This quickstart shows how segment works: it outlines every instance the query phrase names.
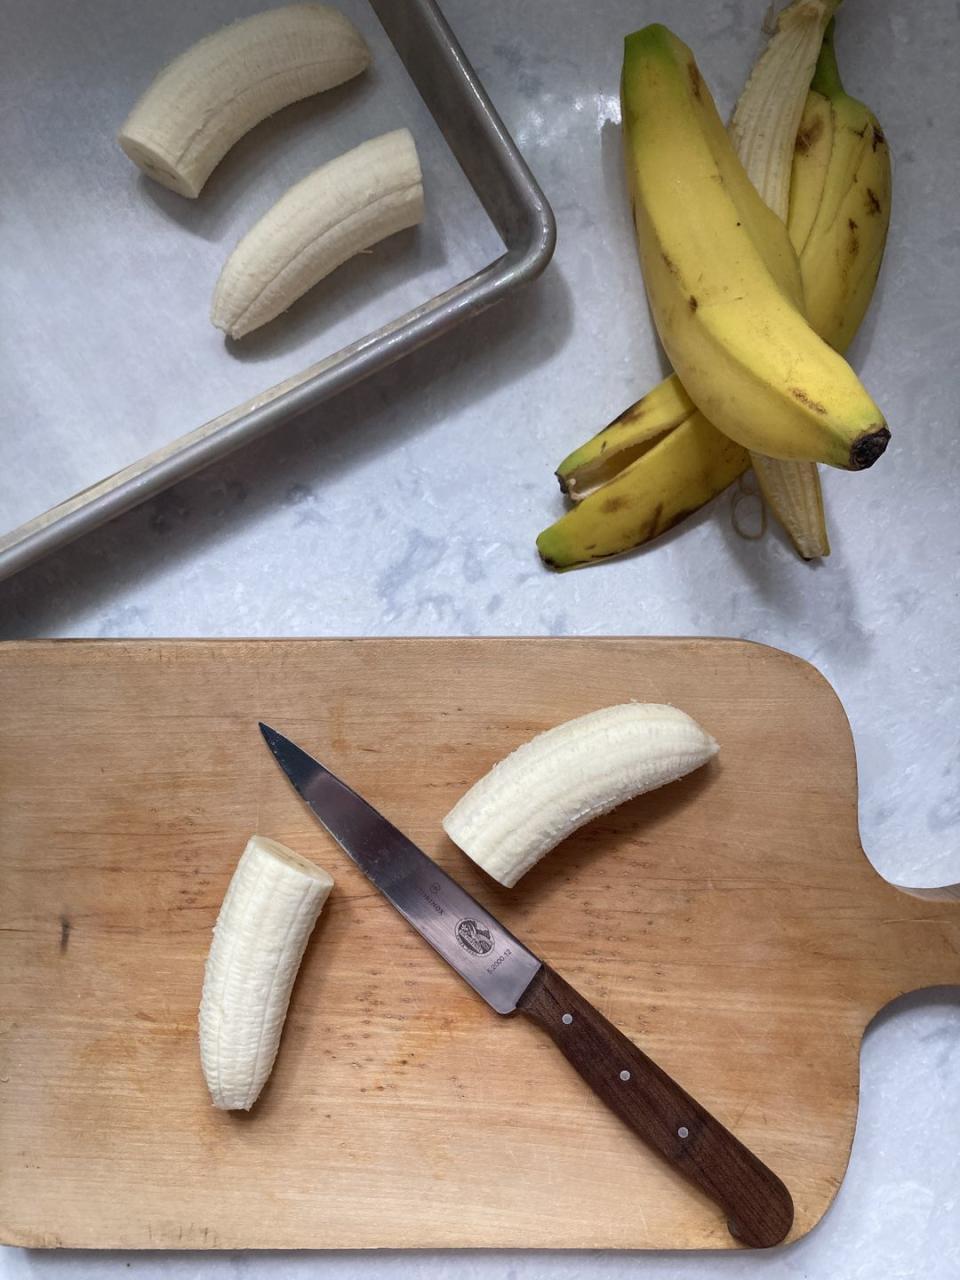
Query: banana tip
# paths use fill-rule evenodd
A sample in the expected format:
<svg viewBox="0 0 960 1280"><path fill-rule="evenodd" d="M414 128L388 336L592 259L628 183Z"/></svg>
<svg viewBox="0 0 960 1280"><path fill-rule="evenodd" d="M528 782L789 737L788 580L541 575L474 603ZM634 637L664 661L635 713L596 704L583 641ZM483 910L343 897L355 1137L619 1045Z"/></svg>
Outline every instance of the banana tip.
<svg viewBox="0 0 960 1280"><path fill-rule="evenodd" d="M541 545L540 537L537 540L537 548L538 554L543 565L548 569L555 572L561 573L575 566L561 556L558 560L553 551L547 544Z"/></svg>
<svg viewBox="0 0 960 1280"><path fill-rule="evenodd" d="M226 338L235 341L245 335L250 330L236 319L231 318L226 309L219 305L215 297L210 314L210 320L214 327L223 332Z"/></svg>
<svg viewBox="0 0 960 1280"><path fill-rule="evenodd" d="M863 433L854 443L850 452L849 469L854 470L867 469L873 465L886 449L890 438L890 432L886 426L882 425L876 429Z"/></svg>

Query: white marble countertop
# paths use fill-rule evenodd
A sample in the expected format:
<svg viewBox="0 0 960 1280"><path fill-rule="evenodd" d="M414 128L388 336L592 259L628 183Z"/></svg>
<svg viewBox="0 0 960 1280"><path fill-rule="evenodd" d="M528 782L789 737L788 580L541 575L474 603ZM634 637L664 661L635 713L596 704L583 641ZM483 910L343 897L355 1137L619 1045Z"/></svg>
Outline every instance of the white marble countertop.
<svg viewBox="0 0 960 1280"><path fill-rule="evenodd" d="M750 543L735 534L725 498L645 553L561 577L540 568L532 540L562 506L550 472L561 456L655 381L659 366L620 190L617 126L618 35L665 13L629 0L604 0L594 21L578 0L531 0L525 5L446 0L447 15L552 202L560 226L556 259L536 285L404 363L0 586L0 637L149 636L637 634L729 635L776 644L814 662L836 686L853 724L861 776L863 844L880 872L904 884L960 882L960 770L957 657L960 647L960 520L956 515L960 246L955 217L960 9L950 0L914 8L846 0L838 40L844 81L877 110L894 150L895 197L889 249L877 298L850 356L888 415L894 437L885 458L868 474L824 476L834 554L816 568L800 563L775 533ZM851 1164L833 1209L810 1237L768 1255L442 1254L131 1255L0 1251L0 1277L174 1276L481 1277L809 1277L949 1280L960 1273L960 998L957 988L908 997L881 1015L864 1042L861 1114ZM695 49L723 109L729 106L754 54L765 0L685 0L670 7L669 21Z"/></svg>

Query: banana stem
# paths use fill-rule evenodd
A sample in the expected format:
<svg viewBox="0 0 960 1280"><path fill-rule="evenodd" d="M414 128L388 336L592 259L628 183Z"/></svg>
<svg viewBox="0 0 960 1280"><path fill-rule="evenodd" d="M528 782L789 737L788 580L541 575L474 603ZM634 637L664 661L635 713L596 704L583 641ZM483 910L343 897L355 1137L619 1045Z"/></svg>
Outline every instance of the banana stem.
<svg viewBox="0 0 960 1280"><path fill-rule="evenodd" d="M810 88L828 98L840 97L845 92L839 72L834 41L835 29L835 18L831 18L824 34L820 53L811 83Z"/></svg>

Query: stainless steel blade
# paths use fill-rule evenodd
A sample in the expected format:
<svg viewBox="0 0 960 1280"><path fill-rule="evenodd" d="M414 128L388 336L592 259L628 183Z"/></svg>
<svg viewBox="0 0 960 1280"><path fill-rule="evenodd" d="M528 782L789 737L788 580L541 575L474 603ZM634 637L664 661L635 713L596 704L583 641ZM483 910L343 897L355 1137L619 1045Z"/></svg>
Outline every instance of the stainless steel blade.
<svg viewBox="0 0 960 1280"><path fill-rule="evenodd" d="M540 968L542 962L428 856L359 795L298 746L262 722L259 729L284 773L327 831L367 877L414 928L498 1013L513 1012L518 1000Z"/></svg>

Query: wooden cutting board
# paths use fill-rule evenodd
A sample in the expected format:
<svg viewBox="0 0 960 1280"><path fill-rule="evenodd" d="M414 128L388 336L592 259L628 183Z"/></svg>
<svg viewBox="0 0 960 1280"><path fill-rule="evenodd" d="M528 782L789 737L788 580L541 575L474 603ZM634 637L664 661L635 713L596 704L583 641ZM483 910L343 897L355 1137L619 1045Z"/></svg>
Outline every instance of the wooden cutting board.
<svg viewBox="0 0 960 1280"><path fill-rule="evenodd" d="M718 1210L657 1160L587 1089L544 1036L525 1020L495 1016L414 934L330 842L277 770L256 729L260 717L303 744L365 794L562 972L783 1177L796 1199L795 1237L809 1230L828 1207L846 1167L857 1111L860 1038L868 1021L892 997L919 986L960 982L960 904L909 897L877 877L859 847L854 746L835 693L813 667L773 649L728 640L546 640L38 642L0 646L0 948L0 1237L29 1246L272 1248L400 1246L731 1247ZM439 820L462 791L497 759L537 731L600 706L630 699L674 702L702 722L722 744L717 762L684 781L631 803L571 839L509 892L488 881L442 834ZM337 885L306 954L273 1078L250 1115L219 1114L209 1105L197 1061L196 1016L205 954L222 894L248 835L259 830L326 865Z"/></svg>

